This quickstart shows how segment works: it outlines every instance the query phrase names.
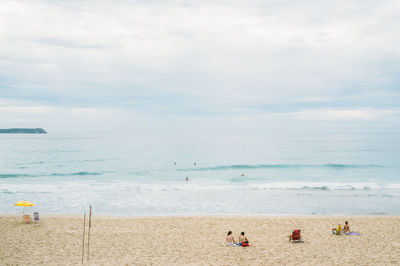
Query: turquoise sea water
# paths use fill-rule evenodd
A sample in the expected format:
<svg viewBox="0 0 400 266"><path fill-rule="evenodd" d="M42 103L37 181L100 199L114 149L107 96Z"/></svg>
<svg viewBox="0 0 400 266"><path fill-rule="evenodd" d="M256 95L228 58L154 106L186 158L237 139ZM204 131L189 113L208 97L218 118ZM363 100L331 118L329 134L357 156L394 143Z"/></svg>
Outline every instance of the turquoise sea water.
<svg viewBox="0 0 400 266"><path fill-rule="evenodd" d="M275 215L298 214L302 215L321 214L377 214L400 215L400 137L396 135L338 135L236 136L228 136L193 138L134 135L49 135L0 135L0 213L17 213L21 210L13 204L20 200L28 200L36 203L35 210L41 213L64 213L81 214L86 207L92 204L96 214L111 215L195 215L212 214ZM187 175L190 181L185 181Z"/></svg>

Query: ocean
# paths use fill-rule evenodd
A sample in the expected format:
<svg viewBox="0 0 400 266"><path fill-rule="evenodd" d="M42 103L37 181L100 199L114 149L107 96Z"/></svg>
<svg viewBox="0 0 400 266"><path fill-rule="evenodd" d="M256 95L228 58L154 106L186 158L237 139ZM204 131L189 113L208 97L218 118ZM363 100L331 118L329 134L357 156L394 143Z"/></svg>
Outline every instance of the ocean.
<svg viewBox="0 0 400 266"><path fill-rule="evenodd" d="M63 134L29 135L1 134L0 142L0 214L13 214L21 212L21 207L13 206L16 201L25 200L33 202L37 205L31 209L44 214L82 214L90 204L98 215L144 216L185 215L400 215L400 136L391 134L324 134L244 136L227 135L214 137L210 136L195 137L150 135L67 135Z"/></svg>

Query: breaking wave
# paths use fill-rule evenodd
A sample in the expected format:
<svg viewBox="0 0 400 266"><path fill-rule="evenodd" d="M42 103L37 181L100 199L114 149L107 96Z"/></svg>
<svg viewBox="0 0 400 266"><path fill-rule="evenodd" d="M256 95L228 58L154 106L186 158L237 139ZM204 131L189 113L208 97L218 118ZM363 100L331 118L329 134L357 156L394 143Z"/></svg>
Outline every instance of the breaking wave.
<svg viewBox="0 0 400 266"><path fill-rule="evenodd" d="M305 168L321 168L344 169L351 169L374 168L379 168L384 166L372 164L347 164L330 163L326 164L315 165L307 164L257 164L253 165L249 164L243 164L225 165L206 167L195 168L185 169L177 169L177 171L214 171L230 170L253 169L275 169L273 168L282 169Z"/></svg>

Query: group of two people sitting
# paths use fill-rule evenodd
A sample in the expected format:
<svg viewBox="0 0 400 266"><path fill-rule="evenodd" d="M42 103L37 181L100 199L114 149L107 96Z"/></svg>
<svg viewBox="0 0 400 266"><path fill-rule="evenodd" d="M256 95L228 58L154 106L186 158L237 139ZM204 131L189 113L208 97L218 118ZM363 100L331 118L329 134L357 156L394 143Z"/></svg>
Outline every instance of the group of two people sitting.
<svg viewBox="0 0 400 266"><path fill-rule="evenodd" d="M232 231L230 231L227 233L226 240L226 246L239 246L237 245L244 247L249 246L249 242L244 232L241 232L240 236L239 237L239 243L236 243L236 242L232 233Z"/></svg>
<svg viewBox="0 0 400 266"><path fill-rule="evenodd" d="M332 233L336 235L341 235L342 233L345 234L349 234L350 232L350 228L348 222L349 221L345 221L345 224L343 228L341 224L337 224L339 225L337 227L332 229Z"/></svg>

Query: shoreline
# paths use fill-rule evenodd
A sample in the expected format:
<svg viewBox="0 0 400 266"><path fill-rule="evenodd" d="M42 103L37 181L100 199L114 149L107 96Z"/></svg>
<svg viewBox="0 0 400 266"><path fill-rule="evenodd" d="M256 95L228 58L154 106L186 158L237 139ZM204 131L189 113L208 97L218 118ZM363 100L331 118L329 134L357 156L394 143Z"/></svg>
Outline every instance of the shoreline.
<svg viewBox="0 0 400 266"><path fill-rule="evenodd" d="M292 216L288 217L276 216L196 216L130 217L93 215L92 220L90 247L90 261L84 264L93 265L209 265L243 264L260 265L304 264L311 265L354 264L400 264L400 230L400 216ZM40 222L35 224L24 224L20 215L0 216L0 235L2 236L0 244L0 261L5 264L60 265L81 264L83 215L40 215ZM239 233L244 231L250 242L250 247L227 247L223 244L228 230L233 230L234 238L238 239ZM359 232L361 236L332 236L331 229L345 220L349 221L351 231ZM304 244L288 243L288 236L293 229L301 229ZM86 215L86 227L89 221Z"/></svg>
<svg viewBox="0 0 400 266"><path fill-rule="evenodd" d="M103 219L112 218L130 219L153 218L216 218L344 218L342 217L359 218L400 218L400 213L399 215L393 214L193 214L171 215L118 215L96 214L94 210L91 216L95 216L97 218L105 218ZM76 218L83 217L84 214L54 213L43 213L39 212L40 217L57 218L67 217L70 218ZM0 217L19 217L22 213L5 214L0 213ZM34 211L30 212L25 211L24 213L33 216ZM88 212L85 214L88 215Z"/></svg>
<svg viewBox="0 0 400 266"><path fill-rule="evenodd" d="M154 218L341 218L345 217L364 218L400 218L400 215L390 214L354 214L350 215L344 214L338 214L326 215L322 214L308 215L291 214L279 215L267 214L263 215L257 214L231 214L219 214L221 215L213 214L186 215L139 215L135 216L131 215L112 215L96 214L93 212L92 216L105 219L110 218L132 219L149 218L149 219ZM60 218L65 217L72 218L77 217L75 218L83 217L84 214L71 214L65 213L59 214L43 213L39 212L40 217L56 218ZM0 212L0 217L18 217L22 215L22 213L6 214L1 214ZM33 217L33 212L24 212L25 214L29 214ZM88 216L88 213L85 214Z"/></svg>

